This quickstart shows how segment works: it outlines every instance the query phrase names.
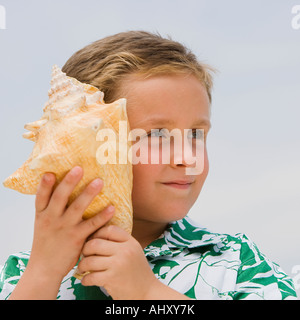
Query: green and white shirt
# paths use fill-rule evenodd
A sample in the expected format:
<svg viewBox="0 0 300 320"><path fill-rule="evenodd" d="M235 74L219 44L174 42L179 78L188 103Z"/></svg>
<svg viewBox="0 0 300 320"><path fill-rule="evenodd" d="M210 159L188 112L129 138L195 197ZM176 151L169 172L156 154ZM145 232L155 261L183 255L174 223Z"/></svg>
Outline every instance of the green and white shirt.
<svg viewBox="0 0 300 320"><path fill-rule="evenodd" d="M187 217L181 220L171 223L161 236L143 250L154 273L159 280L170 287L187 296L194 299L226 299L230 300L249 299L297 299L291 278L284 273L277 264L273 263L265 257L251 240L242 234L231 235L214 233L200 227ZM7 299L13 290L25 269L31 252L23 252L9 257L0 274L0 300ZM75 299L111 299L103 287L83 287L79 281L73 277L74 269L62 281L57 298L70 300Z"/></svg>

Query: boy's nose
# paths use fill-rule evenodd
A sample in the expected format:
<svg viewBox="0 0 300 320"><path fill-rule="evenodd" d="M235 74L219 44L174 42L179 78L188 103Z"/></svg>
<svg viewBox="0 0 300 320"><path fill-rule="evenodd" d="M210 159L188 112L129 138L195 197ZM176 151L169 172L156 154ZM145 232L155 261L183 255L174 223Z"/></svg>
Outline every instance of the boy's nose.
<svg viewBox="0 0 300 320"><path fill-rule="evenodd" d="M183 138L182 141L176 141L176 139L174 139L170 149L171 149L170 158L170 164L175 167L178 166L183 166L187 167L189 166L193 166L194 159L193 154L193 149L192 145L189 144L184 142Z"/></svg>
<svg viewBox="0 0 300 320"><path fill-rule="evenodd" d="M171 147L170 160L170 165L175 168L179 166L186 167L186 174L191 175L198 175L202 173L204 169L204 160L205 146L204 141L198 140L192 142L185 139L181 142L175 140Z"/></svg>

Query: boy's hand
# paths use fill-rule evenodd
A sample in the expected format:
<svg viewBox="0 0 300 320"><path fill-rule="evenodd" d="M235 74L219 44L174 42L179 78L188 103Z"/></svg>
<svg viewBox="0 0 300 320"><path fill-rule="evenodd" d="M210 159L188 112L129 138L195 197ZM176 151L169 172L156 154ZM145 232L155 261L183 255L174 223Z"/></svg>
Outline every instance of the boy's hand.
<svg viewBox="0 0 300 320"><path fill-rule="evenodd" d="M113 299L146 299L150 288L154 288L159 282L153 273L148 263L141 246L138 241L122 229L114 225L110 225L102 228L93 235L92 239L86 242L82 251L83 257L78 266L80 272L83 273L87 271L92 271L83 277L82 281L82 285L89 286L95 285L104 287Z"/></svg>
<svg viewBox="0 0 300 320"><path fill-rule="evenodd" d="M103 182L99 179L94 180L85 189L72 203L68 208L66 208L69 197L74 189L81 179L83 175L83 171L81 167L74 167L65 177L53 192L53 187L55 183L55 176L50 173L44 175L39 186L36 197L36 211L33 244L30 258L27 269L35 272L36 275L42 275L50 277L55 281L60 282L65 275L75 266L78 260L84 244L89 235L90 235L108 222L113 215L113 211L109 211L107 208L95 216L87 220L82 220L82 215L97 194L99 193L103 186Z"/></svg>

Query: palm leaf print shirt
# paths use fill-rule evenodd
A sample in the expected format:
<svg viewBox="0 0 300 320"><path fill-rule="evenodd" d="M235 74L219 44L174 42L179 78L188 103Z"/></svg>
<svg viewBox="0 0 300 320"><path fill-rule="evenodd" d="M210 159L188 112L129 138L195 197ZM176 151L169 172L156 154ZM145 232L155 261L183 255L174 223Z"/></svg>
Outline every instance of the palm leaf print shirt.
<svg viewBox="0 0 300 320"><path fill-rule="evenodd" d="M171 223L163 234L144 249L145 255L155 275L161 282L193 299L232 299L236 300L245 299L297 299L292 279L282 271L280 267L266 258L252 241L243 234L232 235L213 233L198 226L196 222L187 217ZM9 257L0 274L0 299L8 299L25 269L30 256L30 252L23 252ZM74 269L62 281L57 299L111 299L103 287L85 287L81 285L80 281L73 277Z"/></svg>

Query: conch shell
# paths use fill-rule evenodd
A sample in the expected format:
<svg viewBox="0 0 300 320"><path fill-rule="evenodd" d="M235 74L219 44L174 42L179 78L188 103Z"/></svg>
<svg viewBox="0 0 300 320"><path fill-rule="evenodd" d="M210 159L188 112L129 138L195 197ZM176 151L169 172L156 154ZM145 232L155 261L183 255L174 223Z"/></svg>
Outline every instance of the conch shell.
<svg viewBox="0 0 300 320"><path fill-rule="evenodd" d="M56 175L57 183L61 181L68 171L78 165L83 168L84 176L69 198L68 206L77 197L90 182L96 178L100 178L104 181L104 185L100 193L96 196L83 215L84 219L91 217L102 210L110 204L115 205L115 214L109 223L119 226L131 234L132 228L132 164L128 160L126 164L112 163L101 164L97 151L104 142L97 139L97 135L101 129L106 128L112 129L118 139L119 135L119 121L127 121L128 134L130 129L126 111L126 99L120 99L110 104L105 104L103 98L104 94L95 87L87 84L82 83L73 78L67 76L55 65L52 70L51 88L48 93L49 99L43 110L44 114L40 120L26 124L25 128L29 130L23 137L32 140L35 144L32 152L27 161L14 173L3 182L4 186L26 194L36 194L38 185L43 174L47 172L52 172ZM126 142L129 150L131 142Z"/></svg>

